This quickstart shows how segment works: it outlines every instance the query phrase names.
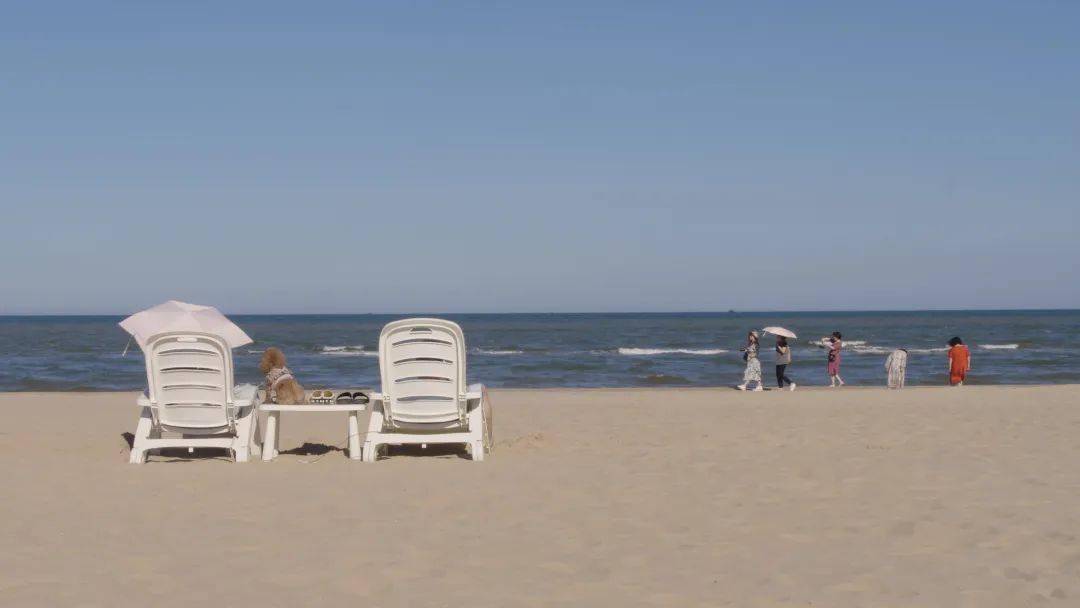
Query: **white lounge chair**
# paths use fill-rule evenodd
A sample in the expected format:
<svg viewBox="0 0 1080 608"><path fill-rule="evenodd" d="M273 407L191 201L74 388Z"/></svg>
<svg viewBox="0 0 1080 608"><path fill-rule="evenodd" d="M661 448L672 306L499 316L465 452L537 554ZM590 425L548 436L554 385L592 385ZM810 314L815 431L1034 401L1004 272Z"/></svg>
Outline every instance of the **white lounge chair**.
<svg viewBox="0 0 1080 608"><path fill-rule="evenodd" d="M466 352L463 332L457 324L445 320L420 318L395 321L386 325L380 334L379 357L382 391L373 395L369 427L362 452L364 461L375 462L381 445L426 444L466 444L473 460L482 460L491 446L490 402L483 385L466 386Z"/></svg>
<svg viewBox="0 0 1080 608"><path fill-rule="evenodd" d="M156 335L149 339L145 348L148 394L139 396L137 402L142 408L130 456L130 463L142 464L150 450L175 447L210 447L230 449L236 462L244 462L258 450L257 387L249 385L234 388L232 351L224 340L216 335L187 332L173 332Z"/></svg>

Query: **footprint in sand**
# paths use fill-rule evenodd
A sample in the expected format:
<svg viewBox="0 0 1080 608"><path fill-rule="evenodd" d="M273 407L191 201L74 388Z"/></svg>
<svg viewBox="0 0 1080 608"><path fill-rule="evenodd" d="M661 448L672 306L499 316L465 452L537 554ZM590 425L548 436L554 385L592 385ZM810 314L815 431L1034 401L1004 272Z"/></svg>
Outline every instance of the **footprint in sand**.
<svg viewBox="0 0 1080 608"><path fill-rule="evenodd" d="M1006 578L1023 580L1027 582L1037 581L1038 577L1035 573L1030 573L1024 572L1014 567L1009 567L1004 569L1003 574Z"/></svg>
<svg viewBox="0 0 1080 608"><path fill-rule="evenodd" d="M1052 531L1044 534L1044 537L1051 540L1057 541L1062 544L1073 544L1076 540L1076 536L1058 531Z"/></svg>
<svg viewBox="0 0 1080 608"><path fill-rule="evenodd" d="M915 531L915 523L910 521L901 521L891 527L890 533L895 536L912 536Z"/></svg>
<svg viewBox="0 0 1080 608"><path fill-rule="evenodd" d="M511 450L528 450L539 449L548 445L548 440L543 433L535 433L496 443L498 447Z"/></svg>

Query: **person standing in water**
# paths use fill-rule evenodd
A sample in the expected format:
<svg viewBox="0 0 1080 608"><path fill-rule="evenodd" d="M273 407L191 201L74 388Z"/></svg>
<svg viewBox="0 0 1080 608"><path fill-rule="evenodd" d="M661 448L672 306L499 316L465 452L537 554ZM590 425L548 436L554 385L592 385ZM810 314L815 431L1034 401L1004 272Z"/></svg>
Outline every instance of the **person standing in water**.
<svg viewBox="0 0 1080 608"><path fill-rule="evenodd" d="M747 344L742 350L746 366L742 384L737 386L738 389L745 391L751 382L757 382L757 386L752 391L764 391L761 376L761 366L758 358L759 342L757 331L752 331L748 333Z"/></svg>
<svg viewBox="0 0 1080 608"><path fill-rule="evenodd" d="M948 351L949 367L949 383L953 386L962 386L966 378L966 374L971 370L971 358L970 351L960 337L954 337L947 342L951 349Z"/></svg>
<svg viewBox="0 0 1080 608"><path fill-rule="evenodd" d="M782 390L786 382L792 392L797 385L786 376L786 368L792 363L791 350L787 343L787 339L782 336L777 336L775 351L776 375L778 388Z"/></svg>
<svg viewBox="0 0 1080 608"><path fill-rule="evenodd" d="M839 374L841 357L842 341L842 336L840 332L834 331L830 337L822 338L818 346L828 351L827 358L827 371L830 381L830 387L842 386L845 384Z"/></svg>
<svg viewBox="0 0 1080 608"><path fill-rule="evenodd" d="M908 356L908 351L905 349L895 349L887 358L885 362L885 367L888 375L887 384L889 389L900 389L904 387L906 380L906 368Z"/></svg>

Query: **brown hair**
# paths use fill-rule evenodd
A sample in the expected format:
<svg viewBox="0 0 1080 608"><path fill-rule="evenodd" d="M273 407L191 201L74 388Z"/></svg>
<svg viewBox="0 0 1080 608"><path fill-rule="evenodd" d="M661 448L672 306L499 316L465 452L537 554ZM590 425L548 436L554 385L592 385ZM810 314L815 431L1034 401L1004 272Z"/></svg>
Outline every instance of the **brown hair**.
<svg viewBox="0 0 1080 608"><path fill-rule="evenodd" d="M286 359L283 351L276 347L270 347L265 350L259 364L259 368L263 374L269 373L271 369L283 367L286 365Z"/></svg>

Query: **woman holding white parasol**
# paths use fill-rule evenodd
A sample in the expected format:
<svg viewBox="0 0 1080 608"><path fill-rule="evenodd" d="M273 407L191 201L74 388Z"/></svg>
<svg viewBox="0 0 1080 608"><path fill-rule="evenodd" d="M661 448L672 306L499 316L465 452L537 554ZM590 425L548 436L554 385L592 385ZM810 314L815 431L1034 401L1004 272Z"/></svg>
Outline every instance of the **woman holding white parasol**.
<svg viewBox="0 0 1080 608"><path fill-rule="evenodd" d="M796 339L797 337L795 333L782 327L774 326L763 328L763 333L767 333L776 336L775 357L776 375L778 388L782 390L786 384L791 392L796 389L796 384L787 377L786 372L787 367L792 363L791 350L787 342L788 339Z"/></svg>

